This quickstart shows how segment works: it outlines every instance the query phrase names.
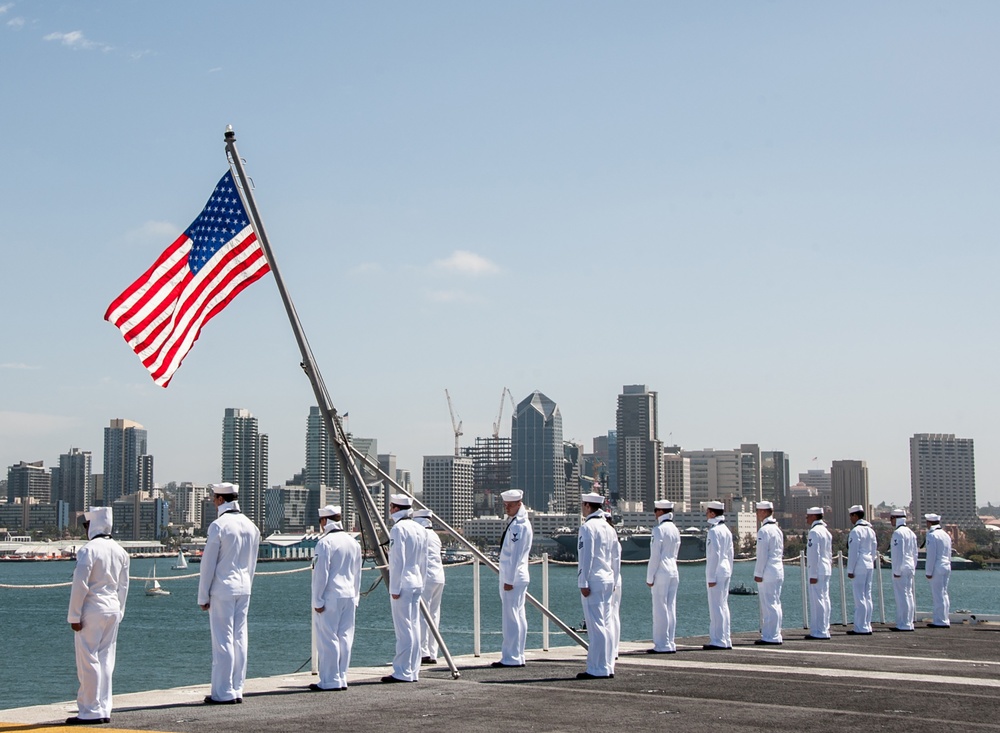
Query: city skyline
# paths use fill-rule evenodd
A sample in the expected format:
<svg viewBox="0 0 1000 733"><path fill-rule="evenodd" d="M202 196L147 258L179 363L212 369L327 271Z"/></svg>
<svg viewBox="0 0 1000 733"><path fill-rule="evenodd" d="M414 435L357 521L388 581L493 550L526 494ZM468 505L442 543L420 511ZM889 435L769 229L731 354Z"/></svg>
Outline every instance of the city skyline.
<svg viewBox="0 0 1000 733"><path fill-rule="evenodd" d="M101 455L101 427L120 415L146 427L157 482L219 480L218 419L226 407L247 407L269 436L270 484L279 484L303 468L302 419L315 403L271 275L252 285L209 324L166 390L156 386L103 312L187 226L226 167L222 134L231 123L282 273L332 398L354 435L372 436L419 480L422 457L454 451L446 387L467 437L490 436L504 385L519 399L539 389L561 406L565 438L585 445L615 426L615 399L623 385L644 383L659 394L659 440L695 450L753 444L788 455L791 476L839 460L865 460L873 500L910 501L910 435L952 434L976 440L978 501L1000 503L999 396L993 388L1000 309L992 275L998 260L995 193L1000 187L1000 100L988 93L999 59L1000 5L979 3L943 6L930 0L830 6L795 3L528 3L302 3L292 14L252 0L223 15L213 3L161 8L111 0L98 5L0 1L0 52L9 114L1 141L5 270L11 274L0 294L0 465L42 460L50 467L72 446ZM253 53L234 54L222 38L254 38Z"/></svg>

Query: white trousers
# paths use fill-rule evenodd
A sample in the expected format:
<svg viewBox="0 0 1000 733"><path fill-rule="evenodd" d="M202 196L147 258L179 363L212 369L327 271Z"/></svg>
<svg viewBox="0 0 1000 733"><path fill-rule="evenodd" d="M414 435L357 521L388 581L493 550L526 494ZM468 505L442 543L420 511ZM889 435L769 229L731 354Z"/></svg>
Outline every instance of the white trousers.
<svg viewBox="0 0 1000 733"><path fill-rule="evenodd" d="M612 659L617 659L619 655L619 648L621 632L621 627L620 612L622 597L622 588L620 583L614 589L611 596L611 607L610 611L611 615L612 655Z"/></svg>
<svg viewBox="0 0 1000 733"><path fill-rule="evenodd" d="M436 627L440 630L441 607L444 583L426 583L421 596L425 602ZM422 614L419 614L421 641L421 656L437 659L438 643Z"/></svg>
<svg viewBox="0 0 1000 733"><path fill-rule="evenodd" d="M614 644L612 622L611 597L614 589L609 587L604 589L591 588L589 596L585 597L581 595L588 636L587 672L596 676L605 677L614 673Z"/></svg>
<svg viewBox="0 0 1000 733"><path fill-rule="evenodd" d="M896 628L910 630L914 629L915 600L914 595L914 570L904 570L899 577L893 576L892 582L896 609Z"/></svg>
<svg viewBox="0 0 1000 733"><path fill-rule="evenodd" d="M933 576L929 580L932 598L933 616L933 623L937 625L950 625L950 601L948 593L948 586L951 570L947 569L935 568Z"/></svg>
<svg viewBox="0 0 1000 733"><path fill-rule="evenodd" d="M315 613L319 679L318 686L324 689L347 688L347 676L355 630L355 619L356 609L353 597L330 599L322 613Z"/></svg>
<svg viewBox="0 0 1000 733"><path fill-rule="evenodd" d="M652 637L654 651L676 651L675 640L676 618L676 600L679 583L679 575L668 575L662 572L657 572L651 589L652 595Z"/></svg>
<svg viewBox="0 0 1000 733"><path fill-rule="evenodd" d="M761 637L764 642L782 642L782 620L781 591L784 579L768 580L766 579L757 584L761 618Z"/></svg>
<svg viewBox="0 0 1000 733"><path fill-rule="evenodd" d="M513 589L506 592L500 585L500 596L502 604L502 655L500 661L506 665L525 665L525 653L527 629L527 622L525 610L525 600L528 584L514 584Z"/></svg>
<svg viewBox="0 0 1000 733"><path fill-rule="evenodd" d="M728 596L731 578L726 577L707 589L710 618L709 644L727 648L732 648L730 632L730 613L728 605Z"/></svg>
<svg viewBox="0 0 1000 733"><path fill-rule="evenodd" d="M854 631L865 633L872 631L871 623L873 610L872 591L873 569L861 566L855 571L852 583L852 590L855 602L854 623Z"/></svg>
<svg viewBox="0 0 1000 733"><path fill-rule="evenodd" d="M75 652L79 686L77 700L79 718L84 719L110 718L112 707L112 679L115 665L116 645L120 614L89 613L85 610L81 616L82 630L74 633Z"/></svg>
<svg viewBox="0 0 1000 733"><path fill-rule="evenodd" d="M391 599L391 608L396 640L395 656L393 662L393 676L400 680L411 682L418 681L421 657L420 617L419 602L421 595L421 588L401 589L399 599Z"/></svg>
<svg viewBox="0 0 1000 733"><path fill-rule="evenodd" d="M831 575L820 575L815 583L809 583L808 588L810 623L810 635L819 638L830 638L831 607L830 590Z"/></svg>
<svg viewBox="0 0 1000 733"><path fill-rule="evenodd" d="M212 648L211 697L219 702L242 698L247 666L247 617L250 599L250 595L230 596L213 595L210 598L210 606L209 610Z"/></svg>

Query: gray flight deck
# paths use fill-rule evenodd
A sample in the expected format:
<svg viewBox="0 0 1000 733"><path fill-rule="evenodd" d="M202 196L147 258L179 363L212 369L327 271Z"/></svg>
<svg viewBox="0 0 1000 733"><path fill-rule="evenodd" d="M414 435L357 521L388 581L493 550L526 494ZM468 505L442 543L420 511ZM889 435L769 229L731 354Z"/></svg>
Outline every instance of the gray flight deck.
<svg viewBox="0 0 1000 733"><path fill-rule="evenodd" d="M304 673L249 680L243 705L208 706L200 704L208 685L117 695L111 724L98 729L206 733L265 733L307 731L451 731L465 733L496 733L500 731L616 731L675 730L690 733L737 731L930 731L1000 730L1000 624L956 625L949 629L919 628L914 633L895 633L877 624L873 636L846 636L844 627L834 627L832 641L804 641L802 630L787 630L783 647L754 646L755 634L736 634L732 651L703 651L704 637L680 640L676 655L646 655L647 643L623 643L614 680L576 680L576 673L584 670L583 650L577 646L529 651L527 666L515 669L490 669L498 655L456 657L462 676L455 681L446 666L424 667L418 684L382 684L378 679L392 668L351 668L348 691L316 693L306 689L316 678ZM76 711L73 701L64 703L0 711L0 731L52 730Z"/></svg>

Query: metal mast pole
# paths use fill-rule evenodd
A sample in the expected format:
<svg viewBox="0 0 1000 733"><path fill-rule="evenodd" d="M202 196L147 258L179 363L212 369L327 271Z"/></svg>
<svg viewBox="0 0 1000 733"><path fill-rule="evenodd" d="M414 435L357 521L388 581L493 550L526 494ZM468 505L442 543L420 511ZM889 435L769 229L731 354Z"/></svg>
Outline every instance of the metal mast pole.
<svg viewBox="0 0 1000 733"><path fill-rule="evenodd" d="M340 418L332 402L292 302L285 286L272 251L235 143L235 134L231 126L227 126L225 134L226 151L231 167L238 179L240 195L246 206L253 227L276 283L302 357L301 366L309 380L321 412L327 433L333 442L358 512L364 538L373 551L387 590L389 586L388 563L383 545L388 542L388 528L377 510L372 512L374 501L367 489L359 467L355 461ZM459 678L459 672L422 598L420 604L421 611L441 648L454 678Z"/></svg>

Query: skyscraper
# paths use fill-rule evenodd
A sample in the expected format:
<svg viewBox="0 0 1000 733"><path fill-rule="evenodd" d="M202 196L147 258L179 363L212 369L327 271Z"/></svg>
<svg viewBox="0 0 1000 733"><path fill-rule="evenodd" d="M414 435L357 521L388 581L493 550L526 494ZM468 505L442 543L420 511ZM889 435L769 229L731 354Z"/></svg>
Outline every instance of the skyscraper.
<svg viewBox="0 0 1000 733"><path fill-rule="evenodd" d="M550 511L561 512L566 511L565 483L561 412L555 402L537 390L520 402L512 418L511 443L511 487L524 490L524 503L531 509L541 512Z"/></svg>
<svg viewBox="0 0 1000 733"><path fill-rule="evenodd" d="M103 506L112 506L115 501L124 496L134 494L142 490L145 481L151 486L151 477L140 469L140 457L147 455L147 432L141 424L127 419L111 419L109 427L104 427L104 453ZM152 467L150 462L146 467Z"/></svg>
<svg viewBox="0 0 1000 733"><path fill-rule="evenodd" d="M761 499L773 502L776 511L786 512L786 501L790 478L788 456L782 451L761 451L760 456L761 478Z"/></svg>
<svg viewBox="0 0 1000 733"><path fill-rule="evenodd" d="M691 491L691 459L681 453L679 446L664 447L663 460L664 488L664 498L675 503L675 511L690 511L697 508L691 505L692 500Z"/></svg>
<svg viewBox="0 0 1000 733"><path fill-rule="evenodd" d="M67 502L70 513L86 511L93 497L92 453L88 451L81 451L76 448L70 448L69 452L59 456L59 471L58 490L53 492L59 499Z"/></svg>
<svg viewBox="0 0 1000 733"><path fill-rule="evenodd" d="M448 524L457 529L461 528L465 522L473 518L473 462L471 458L449 455L423 457L423 490L422 501L426 506Z"/></svg>
<svg viewBox="0 0 1000 733"><path fill-rule="evenodd" d="M915 434L910 441L912 511L917 521L922 522L924 513L940 513L944 524L955 524L964 529L983 527L979 519L976 498L974 446L972 438L956 438L954 434Z"/></svg>
<svg viewBox="0 0 1000 733"><path fill-rule="evenodd" d="M16 499L20 499L25 505L31 500L41 503L49 503L51 498L51 474L44 468L43 461L29 462L20 461L17 465L9 466L7 477L7 503L14 503Z"/></svg>
<svg viewBox="0 0 1000 733"><path fill-rule="evenodd" d="M661 464L663 451L662 441L658 439L657 392L648 390L646 385L624 385L619 397L616 416L617 454L617 486L620 503L624 501L624 508L631 511L651 511L655 500L663 498L663 477Z"/></svg>
<svg viewBox="0 0 1000 733"><path fill-rule="evenodd" d="M242 512L261 529L264 530L265 495L268 479L268 435L259 433L257 419L248 410L239 408L226 408L223 422L222 445L222 481L238 484L239 488L239 499Z"/></svg>
<svg viewBox="0 0 1000 733"><path fill-rule="evenodd" d="M865 518L871 520L867 463L861 460L840 460L832 462L831 475L831 497L833 513L832 517L826 519L832 529L847 529L852 526L849 515L849 508L853 505L861 505L865 510Z"/></svg>

